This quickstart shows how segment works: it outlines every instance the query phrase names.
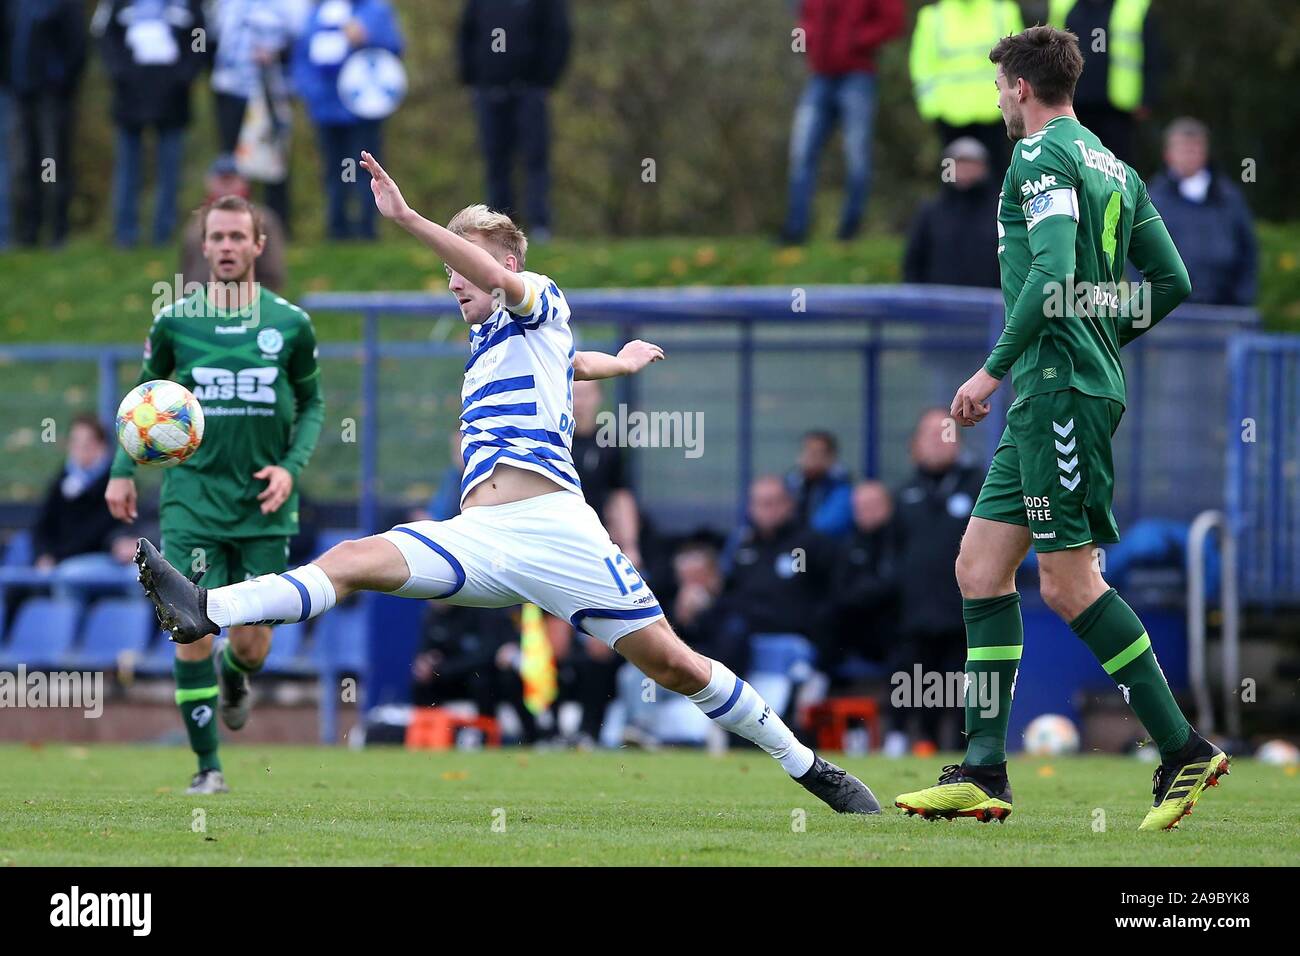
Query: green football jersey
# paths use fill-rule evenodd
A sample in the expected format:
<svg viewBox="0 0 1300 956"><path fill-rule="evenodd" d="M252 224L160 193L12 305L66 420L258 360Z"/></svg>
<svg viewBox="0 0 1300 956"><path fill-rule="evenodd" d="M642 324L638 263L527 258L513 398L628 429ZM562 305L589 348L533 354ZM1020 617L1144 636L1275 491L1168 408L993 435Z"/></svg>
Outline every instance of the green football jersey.
<svg viewBox="0 0 1300 956"><path fill-rule="evenodd" d="M1124 266L1135 229L1159 220L1143 182L1133 168L1115 158L1099 139L1070 116L1051 119L1041 131L1017 143L1004 181L998 216L998 256L1007 316L1006 329L985 366L998 379L1010 372L1018 398L1068 388L1125 404L1126 392L1119 347L1129 338L1124 329L1145 327L1141 315L1135 319L1130 310L1146 298L1131 299L1133 291L1124 280Z"/></svg>
<svg viewBox="0 0 1300 956"><path fill-rule="evenodd" d="M263 288L255 304L241 311L222 311L210 304L205 288L158 313L146 341L140 382L166 378L190 388L203 408L206 426L202 442L191 459L164 472L161 499L162 534L200 529L211 536L237 538L295 534L298 528L297 478L315 447L323 419L315 332L306 312ZM275 513L262 515L257 497L268 485L252 475L266 465L281 465L295 477L295 491ZM120 448L111 469L114 477L132 476L136 466Z"/></svg>

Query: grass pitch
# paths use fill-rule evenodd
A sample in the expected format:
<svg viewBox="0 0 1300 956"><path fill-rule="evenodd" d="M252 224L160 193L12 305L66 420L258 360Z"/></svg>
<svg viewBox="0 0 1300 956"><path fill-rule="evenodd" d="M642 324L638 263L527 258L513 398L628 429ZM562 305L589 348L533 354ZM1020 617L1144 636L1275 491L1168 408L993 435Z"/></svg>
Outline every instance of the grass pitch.
<svg viewBox="0 0 1300 956"><path fill-rule="evenodd" d="M714 758L700 753L422 752L255 746L222 749L230 795L185 797L193 757L181 748L10 744L0 750L0 865L507 865L511 864L734 865L1293 865L1300 857L1300 774L1240 759L1221 786L1209 792L1177 833L1136 833L1150 799L1150 766L1129 758L1093 756L1049 760L1012 759L1016 810L1007 824L909 819L891 806L895 794L933 782L944 759L845 758L844 765L867 781L888 809L875 818L840 817L821 806L757 751Z"/></svg>

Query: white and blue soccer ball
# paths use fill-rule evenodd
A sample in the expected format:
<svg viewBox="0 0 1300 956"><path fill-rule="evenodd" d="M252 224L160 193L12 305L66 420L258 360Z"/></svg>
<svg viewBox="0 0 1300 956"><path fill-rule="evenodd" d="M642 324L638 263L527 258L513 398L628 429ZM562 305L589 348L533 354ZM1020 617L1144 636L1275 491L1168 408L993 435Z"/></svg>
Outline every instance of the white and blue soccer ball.
<svg viewBox="0 0 1300 956"><path fill-rule="evenodd" d="M1053 714L1045 714L1037 717L1030 722L1024 733L1024 748L1027 753L1036 756L1055 756L1077 752L1081 746L1079 733L1073 722L1064 716Z"/></svg>

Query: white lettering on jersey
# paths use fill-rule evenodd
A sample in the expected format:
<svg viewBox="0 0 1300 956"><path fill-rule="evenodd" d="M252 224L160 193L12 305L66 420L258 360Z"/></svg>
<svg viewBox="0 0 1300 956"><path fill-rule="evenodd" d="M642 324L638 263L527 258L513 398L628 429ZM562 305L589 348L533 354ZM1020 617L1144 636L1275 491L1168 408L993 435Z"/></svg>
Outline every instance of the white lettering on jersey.
<svg viewBox="0 0 1300 956"><path fill-rule="evenodd" d="M1082 160L1088 167L1099 171L1108 177L1117 180L1122 184L1126 184L1127 172L1127 166L1115 158L1113 154L1108 151L1091 149L1080 139L1072 140L1080 151Z"/></svg>
<svg viewBox="0 0 1300 956"><path fill-rule="evenodd" d="M246 368L235 372L223 368L195 367L190 371L195 382L194 395L201 400L225 400L238 399L246 402L275 404L276 396L273 386L278 377L280 369L276 367Z"/></svg>
<svg viewBox="0 0 1300 956"><path fill-rule="evenodd" d="M1057 186L1057 181L1056 177L1050 174L1044 174L1041 178L1035 181L1027 181L1022 184L1021 189L1021 194L1027 198L1038 195L1039 193Z"/></svg>

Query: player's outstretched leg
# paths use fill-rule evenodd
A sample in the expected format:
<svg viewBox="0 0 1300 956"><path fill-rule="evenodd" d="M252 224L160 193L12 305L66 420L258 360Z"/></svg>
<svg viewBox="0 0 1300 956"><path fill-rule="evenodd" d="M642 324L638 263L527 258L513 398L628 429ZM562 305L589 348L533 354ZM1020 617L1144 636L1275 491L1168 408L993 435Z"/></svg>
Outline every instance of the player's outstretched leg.
<svg viewBox="0 0 1300 956"><path fill-rule="evenodd" d="M1228 774L1230 758L1218 747L1194 731L1180 754L1163 760L1153 775L1153 803L1138 830L1171 830L1177 827L1184 816L1190 815L1195 804L1207 787L1217 786L1219 778Z"/></svg>
<svg viewBox="0 0 1300 956"><path fill-rule="evenodd" d="M756 744L779 762L785 771L810 792L839 813L872 814L881 812L879 803L868 787L851 774L820 757L802 743L754 689L719 662L696 653L680 640L663 618L619 639L614 648L660 686L686 696L717 724Z"/></svg>

